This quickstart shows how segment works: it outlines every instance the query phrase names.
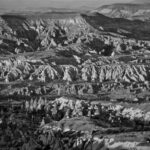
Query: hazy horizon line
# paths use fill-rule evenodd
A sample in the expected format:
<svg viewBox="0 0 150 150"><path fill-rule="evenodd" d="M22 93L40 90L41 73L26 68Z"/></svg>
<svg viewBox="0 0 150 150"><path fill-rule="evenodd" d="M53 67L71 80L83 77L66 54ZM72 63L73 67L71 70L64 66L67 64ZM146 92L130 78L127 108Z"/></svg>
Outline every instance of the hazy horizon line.
<svg viewBox="0 0 150 150"><path fill-rule="evenodd" d="M133 1L131 0L125 0L127 1L121 0L54 0L36 0L0 0L0 8L3 9L9 9L11 10L16 9L16 10L20 9L24 9L33 8L33 9L40 8L47 8L45 7L58 8L74 9L78 8L83 7L95 8L103 5L117 3L117 2L121 3L125 3Z"/></svg>

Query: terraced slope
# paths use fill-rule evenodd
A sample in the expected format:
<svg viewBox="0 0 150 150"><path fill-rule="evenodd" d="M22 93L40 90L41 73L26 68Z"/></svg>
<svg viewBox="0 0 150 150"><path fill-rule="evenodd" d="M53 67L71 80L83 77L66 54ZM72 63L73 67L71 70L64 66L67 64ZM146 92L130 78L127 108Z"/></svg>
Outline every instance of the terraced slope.
<svg viewBox="0 0 150 150"><path fill-rule="evenodd" d="M0 120L0 148L4 149L43 150L49 149L70 150L90 149L94 150L109 149L113 150L132 149L144 150L149 149L150 131L150 58L149 22L139 21L134 21L123 19L114 19L95 13L83 14L81 15L73 13L41 13L29 15L25 14L19 15L13 14L2 15L0 21Z"/></svg>

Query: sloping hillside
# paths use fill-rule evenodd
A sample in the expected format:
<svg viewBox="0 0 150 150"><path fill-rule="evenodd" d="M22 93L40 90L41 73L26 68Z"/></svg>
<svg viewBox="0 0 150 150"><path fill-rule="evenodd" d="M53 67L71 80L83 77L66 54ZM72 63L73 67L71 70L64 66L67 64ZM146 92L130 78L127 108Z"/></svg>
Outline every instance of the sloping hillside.
<svg viewBox="0 0 150 150"><path fill-rule="evenodd" d="M147 22L136 20L133 21L122 18L110 18L98 13L92 13L88 15L83 15L83 16L88 23L99 30L101 26L106 32L111 32L123 35L124 36L128 36L126 37L131 38L143 40L149 40L150 30L150 22Z"/></svg>

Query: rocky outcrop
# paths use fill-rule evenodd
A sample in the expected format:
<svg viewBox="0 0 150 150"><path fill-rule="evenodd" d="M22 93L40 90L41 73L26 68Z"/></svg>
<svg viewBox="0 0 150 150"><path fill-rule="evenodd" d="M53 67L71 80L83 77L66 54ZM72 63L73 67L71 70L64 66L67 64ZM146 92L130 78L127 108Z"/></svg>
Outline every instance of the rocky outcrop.
<svg viewBox="0 0 150 150"><path fill-rule="evenodd" d="M127 108L120 105L111 105L111 104L106 106L102 104L99 103L95 104L91 102L82 100L81 100L62 97L57 99L53 101L48 102L48 101L41 98L38 101L37 99L28 101L25 102L25 109L30 112L35 111L40 111L44 109L45 113L51 114L51 118L55 120L61 120L58 125L59 127L63 126L64 128L63 121L65 124L65 120L61 119L64 118L84 117L82 116L103 120L106 124L106 122L111 123L111 126L121 126L121 124L124 126L134 126L133 120L135 123L140 123L144 125L148 125L150 122L149 115L150 117L150 112L145 112L137 108L131 108L133 107ZM122 123L125 123L123 119L128 119L129 123L128 125L127 123L123 125ZM78 130L79 128L75 129L71 129L74 130ZM137 121L139 121L139 122L135 122ZM103 125L104 124L100 125L103 126Z"/></svg>
<svg viewBox="0 0 150 150"><path fill-rule="evenodd" d="M103 59L99 61L93 61L89 59L85 61L80 65L80 64L76 66L70 64L66 65L46 64L45 62L39 61L39 63L37 59L34 63L27 59L21 57L20 59L15 60L2 61L1 64L1 80L4 80L8 82L11 81L15 81L19 79L25 80L26 79L42 81L43 82L61 79L61 80L73 82L74 81L83 81L94 82L96 81L101 82L108 81L123 82L121 81L128 82L144 82L149 80L149 65L139 64L132 64L120 63L117 61L110 64L109 59Z"/></svg>
<svg viewBox="0 0 150 150"><path fill-rule="evenodd" d="M82 79L85 81L94 81L99 80L101 82L108 81L112 80L117 82L118 81L122 81L129 82L134 81L136 82L148 80L145 77L147 76L148 79L149 70L147 70L147 74L148 73L146 76L146 68L148 67L141 65L135 65L119 64L103 65L99 66L99 62L93 63L89 61L88 61L83 64L84 65L81 71L82 73Z"/></svg>

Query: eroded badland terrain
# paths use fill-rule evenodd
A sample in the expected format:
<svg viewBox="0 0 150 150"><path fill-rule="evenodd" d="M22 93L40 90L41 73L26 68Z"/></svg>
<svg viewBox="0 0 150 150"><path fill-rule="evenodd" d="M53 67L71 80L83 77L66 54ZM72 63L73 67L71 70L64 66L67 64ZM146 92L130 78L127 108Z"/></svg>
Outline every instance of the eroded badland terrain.
<svg viewBox="0 0 150 150"><path fill-rule="evenodd" d="M141 6L142 11L137 13L134 7L134 13L128 5L123 7L118 6L105 6L93 11L84 13L68 12L28 13L24 12L18 13L4 14L0 16L0 149L23 150L51 150L55 149L60 150L126 150L131 149L144 150L150 150L150 50L150 23L148 14L150 11L150 7Z"/></svg>

